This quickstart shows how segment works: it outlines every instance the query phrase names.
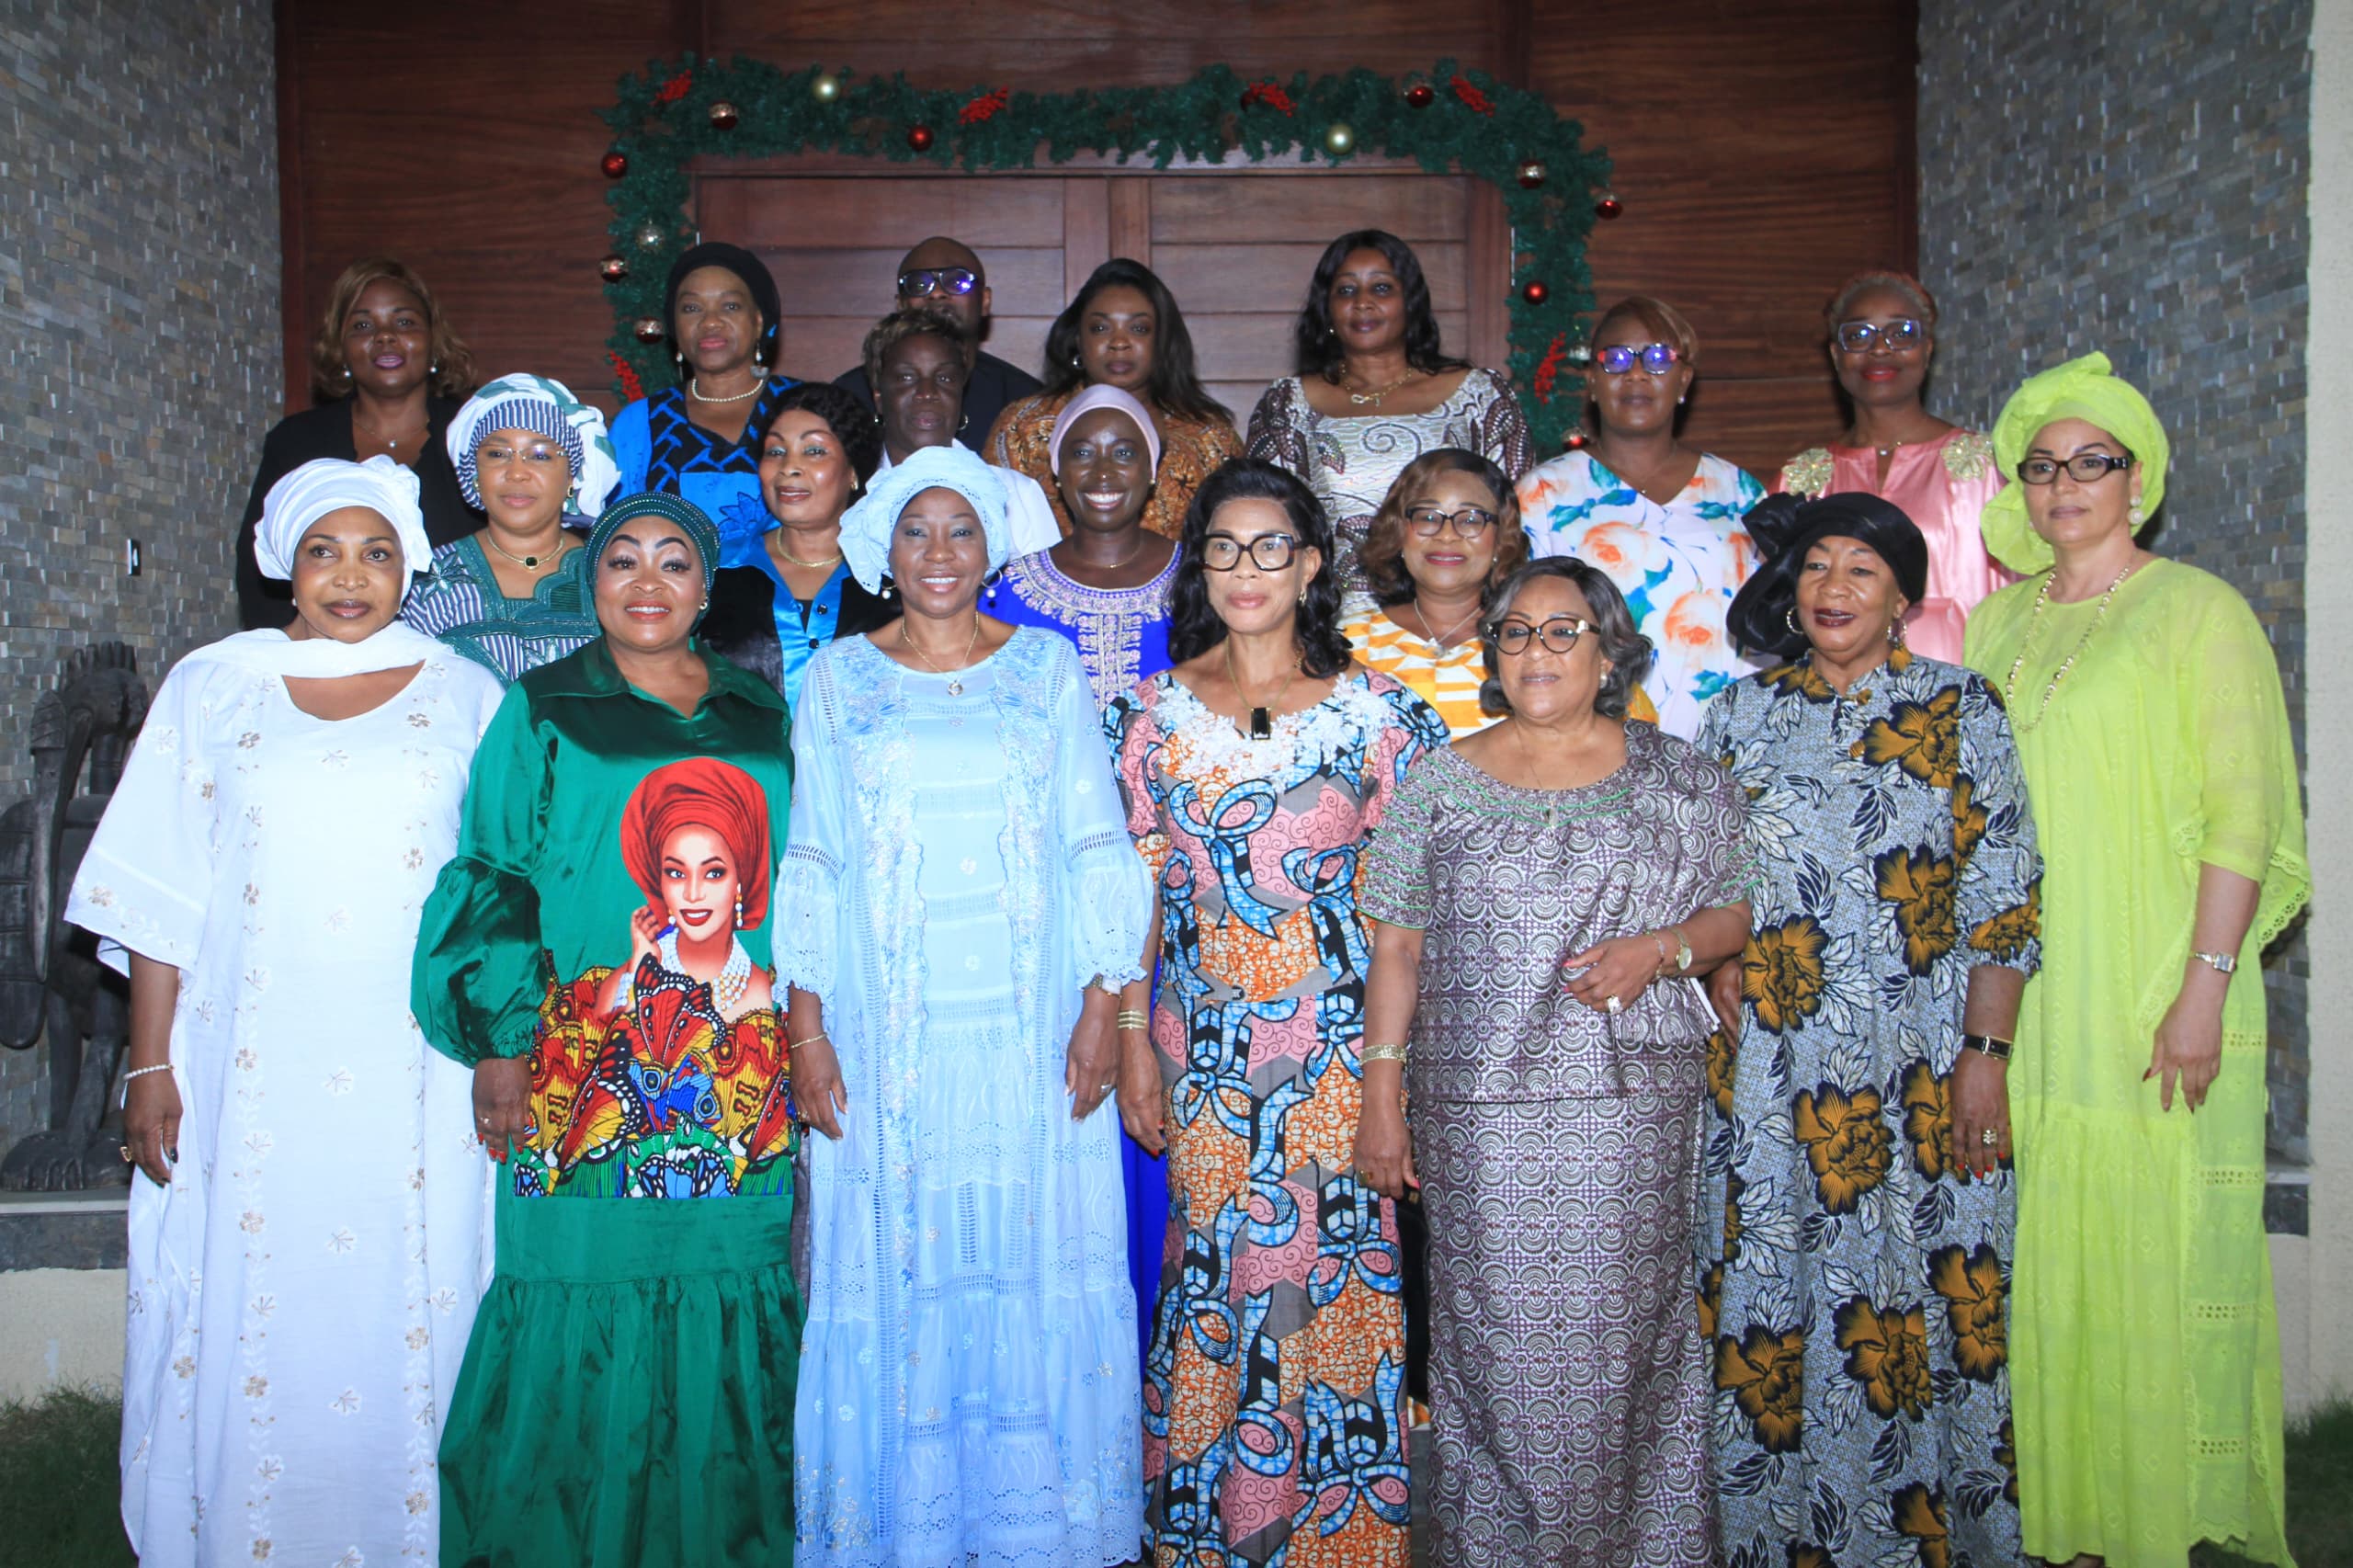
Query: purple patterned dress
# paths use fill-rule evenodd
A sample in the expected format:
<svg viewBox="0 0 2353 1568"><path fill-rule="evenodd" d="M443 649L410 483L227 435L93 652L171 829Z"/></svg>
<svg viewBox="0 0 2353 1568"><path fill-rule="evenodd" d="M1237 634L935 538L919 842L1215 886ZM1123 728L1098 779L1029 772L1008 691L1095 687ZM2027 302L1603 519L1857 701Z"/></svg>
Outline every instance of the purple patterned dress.
<svg viewBox="0 0 2353 1568"><path fill-rule="evenodd" d="M1696 1137L1711 1011L1695 980L1660 981L1610 1019L1570 996L1561 961L1598 940L1665 926L1747 897L1752 873L1741 793L1720 768L1681 740L1631 721L1624 767L1589 787L1549 792L1506 786L1449 749L1433 750L1410 774L1368 856L1360 905L1374 919L1426 933L1407 1073L1411 1133L1429 1230L1435 1561L1452 1565L1704 1568L1712 1559L1706 1432L1709 1388L1691 1292Z"/></svg>

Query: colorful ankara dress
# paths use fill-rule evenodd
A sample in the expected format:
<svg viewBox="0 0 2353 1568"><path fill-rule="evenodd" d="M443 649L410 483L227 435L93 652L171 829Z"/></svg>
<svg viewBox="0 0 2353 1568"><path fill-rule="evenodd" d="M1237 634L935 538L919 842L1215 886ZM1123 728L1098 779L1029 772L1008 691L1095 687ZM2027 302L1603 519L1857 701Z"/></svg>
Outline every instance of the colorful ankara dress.
<svg viewBox="0 0 2353 1568"><path fill-rule="evenodd" d="M2099 622L2098 599L2034 608L2040 577L1989 597L1969 623L1970 662L2004 687L2043 842L2053 851L2042 894L2043 970L2026 990L2009 1084L2019 1197L2011 1334L2018 1494L2026 1551L2060 1562L2090 1551L2117 1568L2177 1565L2201 1537L2256 1560L2285 1564L2279 1353L2263 1207L2267 1037L2261 955L2311 893L2296 767L2274 651L2243 597L2209 573L2159 559L2131 574ZM2256 881L2262 892L2223 1005L2221 1069L2200 1110L2160 1109L2158 1082L2146 1080L2154 1032L2181 986L2203 863Z"/></svg>
<svg viewBox="0 0 2353 1568"><path fill-rule="evenodd" d="M1148 582L1133 589L1100 590L1074 581L1056 567L1046 551L1010 562L994 597L983 607L995 618L1017 625L1034 625L1062 635L1075 646L1096 703L1102 708L1167 667L1170 597L1179 559L1173 551L1166 566ZM1121 1132L1121 1157L1126 1200L1130 1276L1137 1299L1139 1333L1148 1335L1158 1292L1168 1210L1166 1165Z"/></svg>
<svg viewBox="0 0 2353 1568"><path fill-rule="evenodd" d="M2002 704L1976 673L1899 651L1842 699L1806 659L1740 680L1711 703L1699 742L1749 794L1749 835L1762 870L1743 972L1744 1029L1736 1051L1721 1034L1711 1047L1707 1213L1722 1222L1702 1239L1700 1307L1715 1386L1715 1477L1724 1551L1735 1561L1877 1562L1901 1553L1989 1568L2020 1560L2005 1319L2016 1210L2011 1174L1966 1178L1954 1165L1949 1103L1971 970L1983 965L2036 968L2040 866L2034 819Z"/></svg>
<svg viewBox="0 0 2353 1568"><path fill-rule="evenodd" d="M499 585L482 540L487 536L477 532L434 551L431 574L413 587L402 608L401 619L496 675L503 685L569 653L601 635L593 603L592 563L581 536L574 535L574 547L538 582L529 599L509 598Z"/></svg>
<svg viewBox="0 0 2353 1568"><path fill-rule="evenodd" d="M492 676L396 623L360 643L380 669L423 662L404 689L366 714L327 722L295 708L282 677L313 644L253 631L190 653L165 679L74 883L65 917L119 948L180 971L168 1053L183 1111L170 1187L133 1175L129 1199L129 1304L121 1452L123 1523L142 1562L155 1568L253 1562L432 1562L438 1519L435 1454L485 1277L491 1168L473 1135L469 1075L429 1051L405 1005L420 908L455 843L471 761L499 698ZM55 1560L28 1539L25 1560Z"/></svg>
<svg viewBox="0 0 2353 1568"><path fill-rule="evenodd" d="M434 1044L461 1062L522 1057L529 1062L529 1129L500 1174L495 1275L478 1320L442 1446L443 1561L611 1566L790 1562L793 1397L801 1306L789 1262L793 1119L779 989L768 975L770 885L790 795L783 700L759 680L708 654L710 690L690 717L628 685L601 639L515 683L483 743L459 847L426 907L412 1007Z"/></svg>
<svg viewBox="0 0 2353 1568"><path fill-rule="evenodd" d="M1652 642L1656 654L1643 683L1665 731L1688 738L1697 733L1703 706L1719 691L1753 669L1730 643L1724 622L1730 601L1756 567L1757 555L1740 520L1765 493L1753 477L1722 459L1703 454L1690 484L1666 507L1653 502L1587 453L1580 450L1541 463L1519 482L1518 497L1534 556L1572 555L1606 573L1625 597L1639 631Z"/></svg>
<svg viewBox="0 0 2353 1568"><path fill-rule="evenodd" d="M1979 601L2016 578L1991 557L1980 529L1980 517L1985 503L2004 483L1988 436L1955 427L1938 440L1898 447L1890 458L1884 488L1878 483L1878 449L1836 446L1811 448L1784 464L1772 489L1813 498L1836 491L1875 494L1899 506L1920 529L1928 549L1928 594L1906 614L1905 640L1915 653L1949 663L1961 663L1965 622Z"/></svg>
<svg viewBox="0 0 2353 1568"><path fill-rule="evenodd" d="M1626 726L1626 765L1595 784L1556 792L1504 785L1449 748L1423 760L1400 792L1364 861L1363 910L1373 918L1425 933L1420 993L1405 1073L1415 1162L1428 1214L1436 1562L1478 1568L1710 1564L1704 1352L1689 1299L1695 1134L1711 1011L1696 981L1665 979L1645 989L1613 1020L1570 995L1562 962L1597 941L1667 926L1749 897L1752 866L1738 790L1688 744L1636 722Z"/></svg>
<svg viewBox="0 0 2353 1568"><path fill-rule="evenodd" d="M1168 1090L1170 1240L1145 1375L1144 1449L1154 1561L1162 1567L1282 1562L1292 1568L1403 1568L1408 1557L1404 1344L1394 1204L1358 1180L1352 1161L1361 1088L1362 999L1370 956L1356 903L1358 856L1415 758L1448 741L1440 717L1389 676L1347 673L1321 703L1275 721L1271 738L1253 741L1165 673L1114 703L1104 720L1115 744L1131 833L1158 877L1162 909L1161 985L1151 1028Z"/></svg>
<svg viewBox="0 0 2353 1568"><path fill-rule="evenodd" d="M749 400L743 434L732 440L699 426L688 416L686 392L681 387L668 387L625 405L612 420L609 436L622 477L615 495L625 496L651 490L676 494L699 507L717 527L723 544L731 548L776 526L758 491L758 449L779 393L798 383L790 376L771 376L758 396Z"/></svg>
<svg viewBox="0 0 2353 1568"><path fill-rule="evenodd" d="M1351 416L1323 415L1309 404L1301 378L1290 375L1274 383L1257 403L1248 423L1248 455L1275 462L1297 475L1315 492L1335 531L1343 593L1362 597L1367 586L1356 561L1367 530L1402 471L1427 451L1446 448L1466 449L1489 458L1515 483L1528 471L1533 457L1526 417L1506 378L1492 369L1474 369L1465 373L1458 389L1437 407L1417 414L1373 413Z"/></svg>
<svg viewBox="0 0 2353 1568"><path fill-rule="evenodd" d="M1244 455L1244 445L1229 421L1220 417L1202 418L1155 410L1154 418L1163 445L1154 489L1142 519L1145 527L1172 540L1180 536L1185 514L1199 483L1227 459ZM1072 394L1050 395L1041 393L1019 400L1004 410L982 451L991 464L1021 472L1038 483L1050 504L1064 538L1073 528L1052 472L1050 447L1053 425Z"/></svg>
<svg viewBox="0 0 2353 1568"><path fill-rule="evenodd" d="M1139 979L1151 908L1148 878L1125 836L1097 714L1074 653L1060 637L1024 628L981 664L944 676L902 668L863 637L836 642L812 663L796 725L797 797L779 898L779 979L819 998L847 1093L842 1140L812 1139L812 1296L797 1409L801 1568L965 1568L970 1562L1102 1568L1131 1560L1142 1536L1137 1337L1126 1274L1118 1111L1109 1100L1078 1123L1063 1088L1068 1043L1087 983Z"/></svg>

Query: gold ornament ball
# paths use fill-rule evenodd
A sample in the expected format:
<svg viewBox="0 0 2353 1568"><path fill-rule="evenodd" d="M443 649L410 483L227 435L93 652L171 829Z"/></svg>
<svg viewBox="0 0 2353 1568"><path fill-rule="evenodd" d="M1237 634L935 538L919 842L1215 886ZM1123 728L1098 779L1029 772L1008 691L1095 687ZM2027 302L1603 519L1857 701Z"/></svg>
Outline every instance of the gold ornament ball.
<svg viewBox="0 0 2353 1568"><path fill-rule="evenodd" d="M1351 152L1357 141L1352 127L1345 122L1335 122L1326 130L1324 140L1327 152L1336 155L1343 155Z"/></svg>
<svg viewBox="0 0 2353 1568"><path fill-rule="evenodd" d="M828 104L837 101L842 90L842 83L837 76L828 72L821 72L811 81L810 89L813 97L820 103Z"/></svg>
<svg viewBox="0 0 2353 1568"><path fill-rule="evenodd" d="M732 102L722 100L712 104L709 110L709 121L714 129L722 131L733 130L739 121L739 109Z"/></svg>
<svg viewBox="0 0 2353 1568"><path fill-rule="evenodd" d="M660 248L667 237L666 230L658 223L650 222L642 226L635 232L634 238L637 244L642 249L653 250Z"/></svg>

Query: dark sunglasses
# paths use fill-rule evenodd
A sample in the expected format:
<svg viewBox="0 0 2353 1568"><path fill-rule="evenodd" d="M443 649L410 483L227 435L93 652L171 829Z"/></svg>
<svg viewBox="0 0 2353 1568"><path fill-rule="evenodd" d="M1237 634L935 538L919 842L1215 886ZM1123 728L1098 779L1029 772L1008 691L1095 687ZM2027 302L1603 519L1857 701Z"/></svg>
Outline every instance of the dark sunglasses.
<svg viewBox="0 0 2353 1568"><path fill-rule="evenodd" d="M899 295L904 298L926 297L938 290L960 297L971 294L979 282L978 275L972 270L961 267L915 269L900 274L897 282Z"/></svg>

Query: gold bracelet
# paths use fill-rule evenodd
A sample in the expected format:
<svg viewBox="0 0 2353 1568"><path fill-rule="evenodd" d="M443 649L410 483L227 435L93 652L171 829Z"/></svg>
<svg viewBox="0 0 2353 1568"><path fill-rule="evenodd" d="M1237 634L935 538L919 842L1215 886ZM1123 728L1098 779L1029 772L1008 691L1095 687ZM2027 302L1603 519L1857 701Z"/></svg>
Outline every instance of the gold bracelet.
<svg viewBox="0 0 2353 1568"><path fill-rule="evenodd" d="M788 1051L794 1051L812 1044L827 1041L827 1035L821 1030L819 1033L798 1041L788 1040Z"/></svg>
<svg viewBox="0 0 2353 1568"><path fill-rule="evenodd" d="M1366 1063L1381 1061L1392 1061L1403 1063L1407 1060L1408 1052L1406 1044L1400 1042L1381 1042L1364 1045L1359 1050L1360 1062Z"/></svg>
<svg viewBox="0 0 2353 1568"><path fill-rule="evenodd" d="M1116 1015L1115 1024L1118 1030L1124 1031L1131 1029L1144 1030L1149 1028L1149 1016L1143 1009L1123 1009Z"/></svg>

